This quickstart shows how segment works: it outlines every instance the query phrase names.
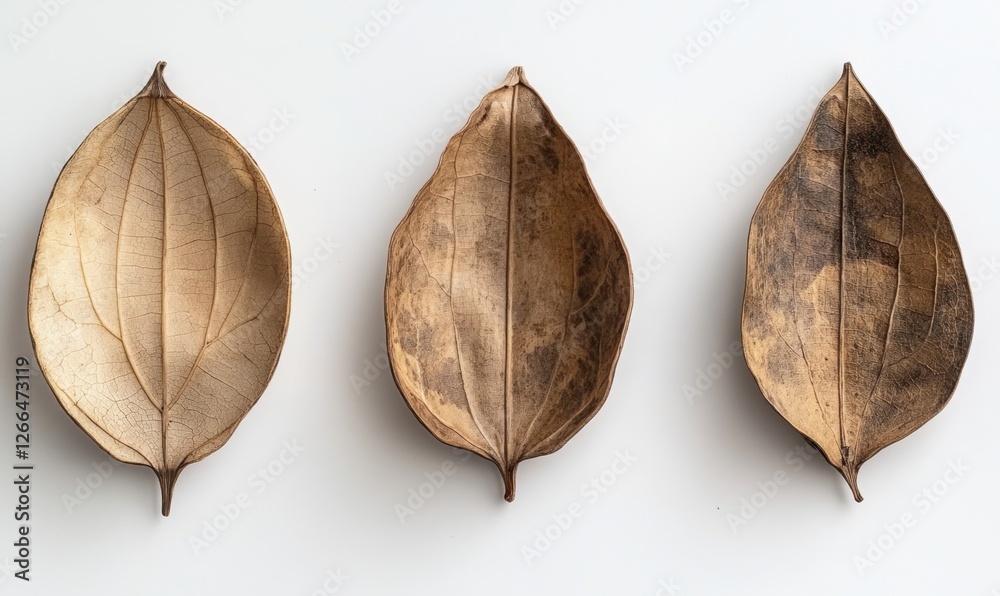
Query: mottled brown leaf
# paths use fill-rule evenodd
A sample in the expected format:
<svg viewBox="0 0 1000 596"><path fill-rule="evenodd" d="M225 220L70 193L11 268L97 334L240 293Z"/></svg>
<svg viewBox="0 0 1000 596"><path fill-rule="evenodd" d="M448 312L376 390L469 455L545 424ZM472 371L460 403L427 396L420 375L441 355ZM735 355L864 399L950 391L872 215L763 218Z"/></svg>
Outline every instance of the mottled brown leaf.
<svg viewBox="0 0 1000 596"><path fill-rule="evenodd" d="M160 479L163 515L168 515L174 483L183 468L222 447L260 396L274 371L287 327L290 296L290 252L283 222L265 178L249 154L220 126L175 96L163 82L161 61L145 89L92 131L62 170L45 211L30 279L29 314L30 331L40 367L58 400L75 422L114 458L151 467Z"/></svg>
<svg viewBox="0 0 1000 596"><path fill-rule="evenodd" d="M606 399L624 337L632 302L631 273L624 244L593 189L579 152L532 87L526 83L521 68L514 68L500 87L488 93L462 130L449 141L435 173L420 191L390 242L385 298L388 351L397 386L420 421L441 441L473 452L496 463L504 479L506 500L514 499L516 465L525 459L551 453L566 443L596 413Z"/></svg>
<svg viewBox="0 0 1000 596"><path fill-rule="evenodd" d="M847 64L843 76L819 104L798 148L766 191L751 222L742 330L746 360L766 398L784 418L818 447L830 463L842 473L860 502L857 477L859 467L884 447L908 435L940 411L954 391L970 345L973 323L971 293L952 225L912 160L906 155L888 121Z"/></svg>

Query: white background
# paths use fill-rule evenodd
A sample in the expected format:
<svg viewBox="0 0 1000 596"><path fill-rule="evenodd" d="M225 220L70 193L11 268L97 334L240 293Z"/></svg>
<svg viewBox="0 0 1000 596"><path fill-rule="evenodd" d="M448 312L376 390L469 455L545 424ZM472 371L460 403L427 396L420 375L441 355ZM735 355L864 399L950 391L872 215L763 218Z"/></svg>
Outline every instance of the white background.
<svg viewBox="0 0 1000 596"><path fill-rule="evenodd" d="M1000 338L996 187L1000 61L996 3L929 0L643 2L571 1L549 1L437 2L403 0L387 25L372 19L388 2L71 1L47 18L38 0L5 0L0 11L1 100L0 361L8 369L0 412L0 592L15 594L463 594L997 594L1000 589L996 361ZM162 58L170 88L254 150L283 211L299 275L285 349L272 383L225 448L181 474L170 518L160 517L158 484L147 468L117 465L106 479L95 472L108 458L61 410L36 370L32 387L32 567L30 584L9 577L13 548L13 361L32 352L25 320L26 287L38 226L58 170L88 131L136 92ZM427 138L447 138L460 128L470 107L514 65L520 65L570 135L591 153L589 174L631 252L637 284L633 318L611 394L602 411L561 452L520 465L517 501L507 504L495 466L438 443L411 415L385 369L382 293L388 237L438 160L442 142L391 187L386 178ZM730 368L710 366L738 339L748 221L765 187L794 148L816 99L836 82L847 59L886 113L954 223L975 293L977 327L971 353L952 403L925 427L865 465L859 477L865 501L856 505L840 475L817 457L800 466L793 451L804 442L764 401L738 354ZM458 469L401 523L397 508L448 460ZM243 492L251 500L228 525L214 519ZM769 497L753 494L780 470L790 479ZM377 34L356 54L346 48L366 26ZM580 488L602 475L611 485L595 499ZM553 524L575 502L583 513L564 530ZM289 464L275 464L287 442L305 448ZM752 173L726 193L719 188L741 166ZM907 513L916 521L894 538L885 530ZM635 458L624 473L609 472L620 451ZM262 491L256 469L269 466L279 472ZM625 126L616 139L601 144L609 121ZM724 9L732 12L717 36L707 32ZM967 468L959 478L946 473L950 463ZM768 157L758 168L748 157L755 151ZM679 68L677 55L701 53ZM689 400L684 385L705 389Z"/></svg>

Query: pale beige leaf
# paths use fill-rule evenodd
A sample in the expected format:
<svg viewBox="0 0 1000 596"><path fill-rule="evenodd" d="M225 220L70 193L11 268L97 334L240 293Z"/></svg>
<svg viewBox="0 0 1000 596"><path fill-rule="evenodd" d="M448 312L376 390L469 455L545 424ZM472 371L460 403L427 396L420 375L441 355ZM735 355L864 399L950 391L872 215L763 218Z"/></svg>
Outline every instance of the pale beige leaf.
<svg viewBox="0 0 1000 596"><path fill-rule="evenodd" d="M112 456L124 462L151 466L160 479L164 515L168 515L173 486L181 469L215 451L225 443L264 390L274 370L286 332L290 299L290 252L283 222L265 178L249 154L220 126L176 97L164 84L160 62L145 89L92 131L65 166L54 188L42 222L30 281L29 323L39 365L60 403L81 428Z"/></svg>

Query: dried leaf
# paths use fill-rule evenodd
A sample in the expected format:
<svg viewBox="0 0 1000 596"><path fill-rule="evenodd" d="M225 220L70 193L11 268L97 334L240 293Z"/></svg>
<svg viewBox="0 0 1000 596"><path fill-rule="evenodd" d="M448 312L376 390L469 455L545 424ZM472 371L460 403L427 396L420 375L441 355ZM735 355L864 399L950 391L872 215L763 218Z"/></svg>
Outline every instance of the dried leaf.
<svg viewBox="0 0 1000 596"><path fill-rule="evenodd" d="M176 97L163 82L161 61L143 91L93 130L66 164L54 188L42 222L30 282L29 325L40 367L58 400L75 422L112 456L124 462L150 466L160 478L163 515L168 515L174 483L183 468L222 447L259 397L273 373L286 332L290 298L290 252L283 222L265 178L249 154L220 126Z"/></svg>
<svg viewBox="0 0 1000 596"><path fill-rule="evenodd" d="M798 148L766 191L751 222L742 328L745 357L764 395L785 419L817 446L846 479L858 501L857 473L860 466L884 447L908 435L940 411L953 393L969 348L973 326L971 293L952 225L912 160L905 153L885 116L847 64L842 78L821 101Z"/></svg>
<svg viewBox="0 0 1000 596"><path fill-rule="evenodd" d="M436 171L417 196L390 243L385 297L388 351L397 386L420 421L442 442L469 450L496 463L503 477L507 501L514 498L516 465L522 460L555 452L592 418L606 399L625 333L632 302L631 273L624 244L597 197L578 151L517 67L499 88L488 93L462 130L449 141Z"/></svg>

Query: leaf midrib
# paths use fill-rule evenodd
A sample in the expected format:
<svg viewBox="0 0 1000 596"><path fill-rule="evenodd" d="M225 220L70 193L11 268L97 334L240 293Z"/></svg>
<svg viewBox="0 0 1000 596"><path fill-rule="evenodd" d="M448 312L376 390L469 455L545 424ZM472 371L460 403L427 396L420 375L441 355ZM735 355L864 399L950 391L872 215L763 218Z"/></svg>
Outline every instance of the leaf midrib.
<svg viewBox="0 0 1000 596"><path fill-rule="evenodd" d="M846 223L847 213L846 208L847 194L850 105L850 87L851 70L848 66L845 75L845 95L843 149L841 173L841 182L840 205L841 214L840 221L840 272L839 295L838 368L839 425L840 433L841 457L841 464L847 467L850 457L850 449L847 444L845 417L846 395L845 397L844 342L845 329L844 324L845 304L844 306L846 267Z"/></svg>
<svg viewBox="0 0 1000 596"><path fill-rule="evenodd" d="M506 245L505 290L506 294L505 307L505 364L504 387L504 418L503 459L505 467L510 467L510 422L511 391L510 382L512 375L513 358L512 353L512 336L513 332L512 317L512 304L511 271L513 260L513 244L511 240L513 233L514 199L516 171L516 122L518 91L521 82L516 81L512 87L510 127L509 132L509 169L507 226Z"/></svg>

